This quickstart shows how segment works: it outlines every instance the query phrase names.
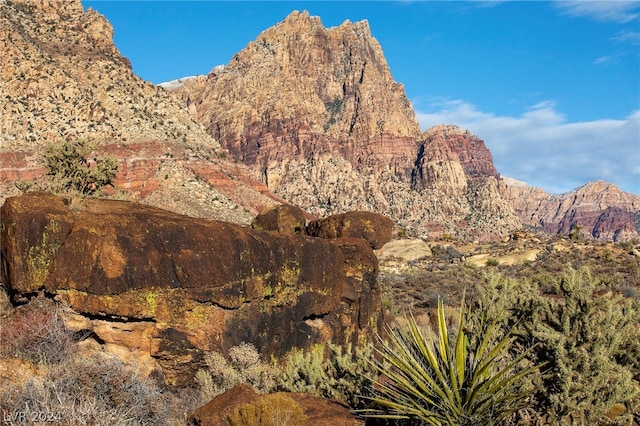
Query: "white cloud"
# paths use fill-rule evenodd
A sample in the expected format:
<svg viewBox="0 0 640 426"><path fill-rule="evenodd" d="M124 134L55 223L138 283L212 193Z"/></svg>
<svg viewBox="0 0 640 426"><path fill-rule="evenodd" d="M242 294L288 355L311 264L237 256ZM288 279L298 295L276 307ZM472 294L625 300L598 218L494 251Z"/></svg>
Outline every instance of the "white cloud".
<svg viewBox="0 0 640 426"><path fill-rule="evenodd" d="M620 58L626 55L626 53L619 53L617 54L609 55L596 58L593 63L595 65L609 64L613 64L618 63Z"/></svg>
<svg viewBox="0 0 640 426"><path fill-rule="evenodd" d="M562 193L573 189L587 182L602 179L618 186L625 191L640 194L640 111L635 111L624 119L604 119L582 122L568 122L566 116L556 110L554 102L548 101L533 106L519 116L502 116L482 111L470 103L459 100L446 100L429 104L428 109L416 110L419 121L423 129L442 123L455 124L474 133L483 140L492 153L497 170L503 175L525 181L530 185L540 187L551 193Z"/></svg>
<svg viewBox="0 0 640 426"><path fill-rule="evenodd" d="M633 45L640 45L640 32L630 31L620 31L614 36L610 39L618 43L629 43Z"/></svg>
<svg viewBox="0 0 640 426"><path fill-rule="evenodd" d="M559 0L553 4L566 15L578 17L588 17L598 21L624 23L630 22L640 17L639 8L640 10L640 1L613 1L609 0L593 1L585 1Z"/></svg>

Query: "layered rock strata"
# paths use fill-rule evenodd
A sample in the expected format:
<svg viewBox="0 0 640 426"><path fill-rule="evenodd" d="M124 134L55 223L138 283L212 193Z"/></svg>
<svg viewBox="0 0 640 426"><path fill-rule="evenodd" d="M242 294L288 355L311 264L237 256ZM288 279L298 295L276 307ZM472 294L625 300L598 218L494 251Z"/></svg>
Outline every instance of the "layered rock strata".
<svg viewBox="0 0 640 426"><path fill-rule="evenodd" d="M540 188L531 187L521 182L506 179L501 187L501 193L514 207L525 225L540 227L553 234L569 235L577 226L582 237L611 241L621 241L634 239L640 237L640 197L623 191L611 184L601 181L591 182L565 194L555 195L548 194Z"/></svg>
<svg viewBox="0 0 640 426"><path fill-rule="evenodd" d="M208 76L188 79L170 89L194 114L195 118L233 155L251 168L255 176L274 192L289 202L321 216L352 210L374 211L388 215L400 226L422 236L439 235L445 232L473 238L494 238L520 226L519 220L497 192L497 174L488 151L480 139L453 126L441 126L421 134L413 108L400 84L394 81L379 44L372 36L367 22L346 22L335 28L324 28L320 19L305 12L293 12L282 22L263 32L225 66L214 68Z"/></svg>

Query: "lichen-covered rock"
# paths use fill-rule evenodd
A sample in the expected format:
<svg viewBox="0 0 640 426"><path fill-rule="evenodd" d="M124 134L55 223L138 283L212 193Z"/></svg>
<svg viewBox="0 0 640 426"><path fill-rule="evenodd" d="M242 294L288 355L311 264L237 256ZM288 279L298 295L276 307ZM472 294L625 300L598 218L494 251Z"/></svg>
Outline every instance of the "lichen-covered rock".
<svg viewBox="0 0 640 426"><path fill-rule="evenodd" d="M361 238L367 241L373 249L379 249L386 243L391 240L394 223L389 218L379 214L370 212L358 211L333 215L326 218L312 221L307 226L307 234L316 237L329 239L345 237L350 237Z"/></svg>
<svg viewBox="0 0 640 426"><path fill-rule="evenodd" d="M152 207L128 202L88 199L72 210L60 198L44 193L30 193L7 199L1 210L3 281L14 297L26 297L40 290L53 295L79 313L95 320L131 322L131 330L142 336L134 342L122 337L125 326L112 327L92 320L93 331L107 343L130 345L136 350L145 350L160 363L169 383L182 384L190 379L199 366L203 351L224 351L243 342L252 342L263 355L282 355L294 347L305 347L328 340L335 342L353 342L377 332L381 323L380 296L376 286L377 260L366 241L354 238L324 239L255 230L227 223L187 217Z"/></svg>
<svg viewBox="0 0 640 426"><path fill-rule="evenodd" d="M229 424L227 419L229 415L246 404L254 404L262 398L269 398L269 396L284 396L290 398L296 406L302 410L306 419L303 423L296 423L297 426L360 426L365 423L351 414L348 408L336 402L305 393L291 393L279 392L274 394L262 395L245 385L238 385L215 398L194 412L188 420L188 425L199 426L221 426ZM288 407L273 407L285 410ZM284 412L278 414L287 415Z"/></svg>
<svg viewBox="0 0 640 426"><path fill-rule="evenodd" d="M304 234L306 222L304 211L298 207L287 204L281 204L265 210L255 217L251 224L252 229L276 232L285 235Z"/></svg>

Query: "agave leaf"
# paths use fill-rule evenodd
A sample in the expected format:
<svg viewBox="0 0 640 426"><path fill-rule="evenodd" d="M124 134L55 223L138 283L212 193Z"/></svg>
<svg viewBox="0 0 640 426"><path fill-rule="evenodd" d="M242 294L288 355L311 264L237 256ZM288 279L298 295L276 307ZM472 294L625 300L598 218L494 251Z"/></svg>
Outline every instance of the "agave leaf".
<svg viewBox="0 0 640 426"><path fill-rule="evenodd" d="M470 351L469 338L465 329L467 320L464 301L460 310L460 324L453 346L445 318L443 303L439 299L438 310L437 343L425 338L413 315L407 318L407 329L389 329L388 340L376 351L383 361L374 363L375 367L387 379L376 382L377 395L367 399L379 405L382 410L360 411L367 417L394 419L408 418L419 419L427 425L494 424L524 406L527 393L517 391L517 383L540 367L534 366L515 373L514 368L531 352L531 348L501 365L500 355L513 341L510 330L496 343L495 335L500 324L496 319L486 329L481 322L480 341L475 353Z"/></svg>

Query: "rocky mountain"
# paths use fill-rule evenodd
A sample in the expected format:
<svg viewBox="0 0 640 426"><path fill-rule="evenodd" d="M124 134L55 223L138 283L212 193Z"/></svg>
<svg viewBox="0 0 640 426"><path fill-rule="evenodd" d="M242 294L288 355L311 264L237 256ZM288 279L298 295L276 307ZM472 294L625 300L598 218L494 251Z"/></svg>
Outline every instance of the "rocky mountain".
<svg viewBox="0 0 640 426"><path fill-rule="evenodd" d="M97 143L97 154L113 154L120 160L116 188L128 198L190 215L248 224L257 212L286 200L320 217L351 210L377 211L391 216L398 227L420 236L456 235L467 238L493 239L525 224L542 226L551 232L566 232L579 218L588 234L602 238L624 238L632 234L638 210L633 203L599 205L599 210L588 210L585 203L567 218L543 216L542 211L552 211L558 197L517 189L503 183L482 140L455 126L437 126L421 134L414 112L401 84L394 81L379 44L372 36L366 21L325 29L319 19L297 11L264 32L224 66L216 66L208 76L190 77L159 87L139 79L112 42L113 29L106 19L91 9L85 12L79 0L66 2L21 0L0 3L0 178L0 201L19 192L13 182L43 178L42 152L51 145L88 137Z"/></svg>
<svg viewBox="0 0 640 426"><path fill-rule="evenodd" d="M91 9L85 12L79 0L61 2L44 0L36 2L20 0L0 2L0 169L1 201L17 191L12 181L39 178L44 172L40 158L48 145L89 138L97 142L99 153L114 154L120 159L117 187L133 198L195 216L213 217L247 224L256 212L279 201L260 183L250 178L243 167L219 157L220 145L204 129L193 121L184 107L167 94L166 90L142 80L133 73L130 63L114 46L112 25L102 16Z"/></svg>
<svg viewBox="0 0 640 426"><path fill-rule="evenodd" d="M216 67L208 76L186 79L179 84L168 86L215 139L235 157L250 167L256 177L277 195L318 215L326 215L349 210L365 210L381 212L392 217L396 224L414 234L427 236L447 233L476 238L494 238L522 226L510 205L501 198L497 188L499 176L492 163L491 155L480 139L454 126L439 126L421 134L412 106L401 84L394 81L379 44L372 36L367 22L345 22L338 27L324 28L319 18L297 10L280 23L263 32L224 67Z"/></svg>
<svg viewBox="0 0 640 426"><path fill-rule="evenodd" d="M640 196L622 191L616 186L603 181L590 182L572 191L559 195L551 195L539 188L531 187L522 182L506 179L500 189L503 197L511 203L524 224L536 227L541 227L550 233L567 235L578 225L580 234L585 237L613 241L620 241L638 238L640 233Z"/></svg>

